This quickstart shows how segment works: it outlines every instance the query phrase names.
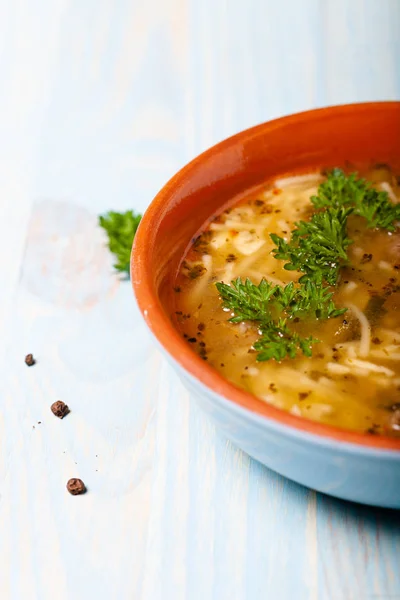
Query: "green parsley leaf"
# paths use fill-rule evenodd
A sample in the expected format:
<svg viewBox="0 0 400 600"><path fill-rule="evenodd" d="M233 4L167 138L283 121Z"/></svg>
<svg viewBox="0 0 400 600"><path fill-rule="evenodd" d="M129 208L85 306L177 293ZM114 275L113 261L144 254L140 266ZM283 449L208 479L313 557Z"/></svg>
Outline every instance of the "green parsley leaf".
<svg viewBox="0 0 400 600"><path fill-rule="evenodd" d="M304 285L296 286L292 281L284 287L278 285L274 285L264 279L257 285L247 278L244 282L239 276L229 284L221 283L215 283L222 300L224 308L233 312L230 322L237 323L244 321L262 322L276 314L280 314L283 310L292 318L308 318L325 319L332 318L342 315L347 309L337 309L332 299L333 293L327 288L308 280Z"/></svg>
<svg viewBox="0 0 400 600"><path fill-rule="evenodd" d="M326 287L311 281L307 281L299 287L295 287L293 283L286 285L285 288L280 288L282 297L286 296L288 288L293 289L292 296L286 304L282 303L282 310L284 310L289 314L291 318L297 318L301 319L312 318L324 320L331 318L335 318L343 314L348 310L345 308L338 309L335 305L332 299L333 293Z"/></svg>
<svg viewBox="0 0 400 600"><path fill-rule="evenodd" d="M130 266L130 258L133 240L141 219L141 215L131 210L129 210L124 213L120 213L112 211L99 216L99 225L106 231L108 238L108 246L110 250L115 256L117 261L114 265L115 269L120 272L125 273L129 276Z"/></svg>
<svg viewBox="0 0 400 600"><path fill-rule="evenodd" d="M289 242L275 234L269 234L276 247L273 251L275 258L288 261L284 268L288 270L295 270L305 273L298 282L313 281L319 284L325 282L332 286L336 284L341 266L348 264L347 249L352 242L347 235L347 219L354 209L341 207L329 207L325 211L314 214L308 222L304 221L298 222Z"/></svg>
<svg viewBox="0 0 400 600"><path fill-rule="evenodd" d="M221 282L215 284L223 302L222 307L235 313L229 320L233 323L239 323L243 321L248 321L261 322L271 318L270 305L270 300L275 295L277 286L274 286L263 279L258 286L252 283L250 279L242 281L240 277L232 281L230 285Z"/></svg>
<svg viewBox="0 0 400 600"><path fill-rule="evenodd" d="M372 185L364 179L357 177L356 173L346 175L341 169L335 168L327 176L327 180L320 185L318 189L318 195L311 197L311 201L316 208L330 208L349 207L353 208L353 213L366 219L368 228L382 228L391 231L396 231L395 223L400 220L400 205L391 202L386 191L379 191L372 187Z"/></svg>
<svg viewBox="0 0 400 600"><path fill-rule="evenodd" d="M297 286L292 282L283 287L271 284L264 279L257 285L249 279L242 281L240 277L227 284L220 282L216 286L222 300L222 307L233 313L229 321L235 323L250 321L257 324L260 332L260 338L254 345L254 349L258 351L257 361L264 361L272 358L279 361L287 356L294 358L299 350L306 356L311 356L311 346L319 341L312 337L304 338L289 329L290 321L295 318L300 319L312 318L317 319L333 318L341 315L348 309L337 309L332 299L332 292L320 284L308 281L303 285Z"/></svg>
<svg viewBox="0 0 400 600"><path fill-rule="evenodd" d="M267 326L262 328L262 336L254 343L254 349L258 352L257 361L261 362L273 359L280 361L287 357L291 358L295 358L299 350L307 357L312 356L312 345L319 341L312 337L303 338L296 333L291 331L288 327L285 319L281 319L276 323L272 322Z"/></svg>

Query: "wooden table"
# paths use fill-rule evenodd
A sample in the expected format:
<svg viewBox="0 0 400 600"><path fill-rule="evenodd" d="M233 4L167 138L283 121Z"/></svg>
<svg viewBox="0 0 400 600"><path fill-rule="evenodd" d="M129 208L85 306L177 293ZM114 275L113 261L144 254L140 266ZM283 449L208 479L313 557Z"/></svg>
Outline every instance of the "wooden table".
<svg viewBox="0 0 400 600"><path fill-rule="evenodd" d="M263 468L226 442L198 410L150 340L133 301L130 284L117 280L96 216L109 208L144 210L160 187L186 162L208 146L241 129L277 116L318 106L344 102L400 98L400 1L396 0L46 0L4 0L0 2L0 154L0 279L1 392L0 445L0 598L4 600L359 600L400 598L400 513L352 505L313 493ZM72 497L64 490L67 479L80 475L90 489L84 497ZM61 422L48 409L57 398L69 403L72 413ZM23 357L32 351L38 363L28 370Z"/></svg>

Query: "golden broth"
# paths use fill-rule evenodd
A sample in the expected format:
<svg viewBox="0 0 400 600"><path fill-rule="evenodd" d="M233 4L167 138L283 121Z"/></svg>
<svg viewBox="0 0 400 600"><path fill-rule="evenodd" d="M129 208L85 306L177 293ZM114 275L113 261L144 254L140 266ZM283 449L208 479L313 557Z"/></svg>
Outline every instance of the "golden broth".
<svg viewBox="0 0 400 600"><path fill-rule="evenodd" d="M234 324L227 322L231 315L222 308L215 282L229 283L237 277L249 278L257 285L263 278L275 284L284 285L299 278L299 272L284 270L284 261L275 259L271 252L274 247L269 233L276 233L288 240L295 221L308 218L313 209L309 197L317 194L318 186L325 178L318 173L282 179L249 194L245 199L229 208L205 225L203 232L193 243L183 260L175 284L176 307L173 318L179 330L199 355L233 383L273 405L321 422L373 434L400 435L400 233L367 229L363 218L351 216L348 222L348 235L354 242L349 248L350 266L342 270L339 283L334 290L333 300L338 307L347 307L348 311L342 316L324 321L305 321L297 325L300 334L312 335L321 341L313 347L311 359L300 354L294 359L288 358L279 363L275 361L257 362L252 345L258 337L257 326L249 322ZM400 202L399 183L386 166L377 166L365 175L380 189L387 191L392 202Z"/></svg>

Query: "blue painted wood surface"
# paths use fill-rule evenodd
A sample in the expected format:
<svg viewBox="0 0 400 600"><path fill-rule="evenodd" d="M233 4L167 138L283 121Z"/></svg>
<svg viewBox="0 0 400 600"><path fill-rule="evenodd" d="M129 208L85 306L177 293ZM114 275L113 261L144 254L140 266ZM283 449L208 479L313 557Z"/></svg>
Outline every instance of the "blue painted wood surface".
<svg viewBox="0 0 400 600"><path fill-rule="evenodd" d="M153 347L134 304L129 284L116 280L95 215L108 209L145 208L158 190L175 171L204 148L241 129L283 114L335 103L400 98L400 2L396 0L152 0L46 0L38 2L0 0L0 160L0 339L0 597L5 600L55 600L92 598L98 600L359 600L400 598L400 513L356 506L318 495L269 472L223 440L190 400L177 379ZM82 476L90 491L77 499L66 494L65 482L72 476ZM59 397L71 405L69 418L58 422L48 408ZM28 351L37 355L38 365L29 370L22 361Z"/></svg>

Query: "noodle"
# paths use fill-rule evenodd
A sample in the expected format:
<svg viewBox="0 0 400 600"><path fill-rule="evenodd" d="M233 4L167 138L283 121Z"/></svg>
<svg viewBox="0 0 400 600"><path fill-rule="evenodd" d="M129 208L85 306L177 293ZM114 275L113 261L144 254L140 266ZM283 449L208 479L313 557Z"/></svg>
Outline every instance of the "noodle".
<svg viewBox="0 0 400 600"><path fill-rule="evenodd" d="M371 327L367 318L363 312L358 308L354 304L348 303L347 306L352 311L359 321L361 326L361 338L359 348L359 354L362 358L368 356L370 348L371 331Z"/></svg>

